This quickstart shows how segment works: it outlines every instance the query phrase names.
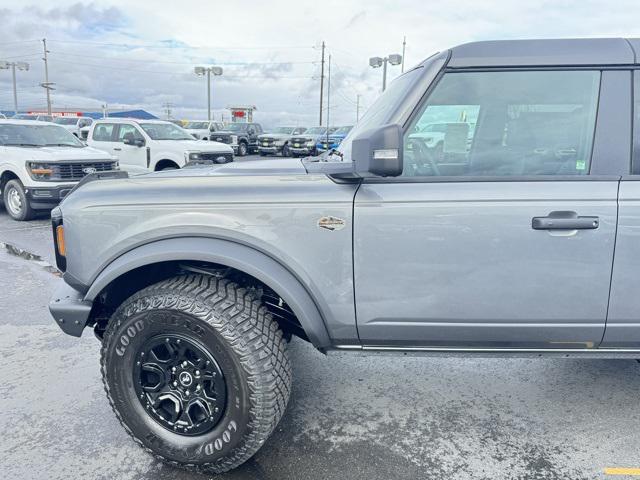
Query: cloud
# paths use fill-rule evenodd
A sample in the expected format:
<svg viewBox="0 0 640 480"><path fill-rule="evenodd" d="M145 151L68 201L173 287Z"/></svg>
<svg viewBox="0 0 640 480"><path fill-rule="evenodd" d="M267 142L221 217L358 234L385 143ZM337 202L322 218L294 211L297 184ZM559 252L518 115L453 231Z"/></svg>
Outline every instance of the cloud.
<svg viewBox="0 0 640 480"><path fill-rule="evenodd" d="M450 0L438 3L410 0L343 1L323 0L323 4L287 0L232 2L206 2L191 0L159 3L155 0L104 0L99 3L58 0L0 0L0 17L4 22L0 34L0 60L22 60L31 63L31 71L18 73L19 100L22 107L43 108L46 96L39 84L44 80L41 39L47 37L50 54L50 80L57 84L53 97L54 107L93 108L104 103L125 108L143 108L160 115L164 102L173 102L176 117L206 117L206 81L192 72L195 65L221 65L225 74L213 80L213 105L217 116L230 104L255 104L259 108L255 118L267 124L316 124L319 110L320 42L324 40L332 57L332 117L338 125L354 122L356 96L364 107L371 105L380 92L382 71L368 67L368 57L402 52L402 38L407 35L407 69L438 50L469 41L500 38L595 36L634 36L640 5L636 0L619 0L614 8L605 0L532 0L524 3L507 0ZM11 75L0 70L0 109L12 108ZM400 67L389 67L389 82L400 73Z"/></svg>

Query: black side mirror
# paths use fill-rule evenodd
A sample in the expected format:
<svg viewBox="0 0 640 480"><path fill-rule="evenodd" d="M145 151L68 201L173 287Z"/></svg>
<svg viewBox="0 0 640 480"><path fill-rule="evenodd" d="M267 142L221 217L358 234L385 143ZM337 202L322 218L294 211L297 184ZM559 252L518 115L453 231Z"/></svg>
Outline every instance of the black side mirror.
<svg viewBox="0 0 640 480"><path fill-rule="evenodd" d="M136 138L130 133L125 134L125 135L123 139L123 143L127 145L131 145L139 147L141 147L145 145L145 143L144 139Z"/></svg>
<svg viewBox="0 0 640 480"><path fill-rule="evenodd" d="M352 157L356 173L361 175L392 176L397 176L401 174L403 169L403 135L401 126L396 124L390 124L362 132L361 134L352 141Z"/></svg>
<svg viewBox="0 0 640 480"><path fill-rule="evenodd" d="M255 130L251 128L249 130L248 128L248 133L249 135L253 135L255 134Z"/></svg>

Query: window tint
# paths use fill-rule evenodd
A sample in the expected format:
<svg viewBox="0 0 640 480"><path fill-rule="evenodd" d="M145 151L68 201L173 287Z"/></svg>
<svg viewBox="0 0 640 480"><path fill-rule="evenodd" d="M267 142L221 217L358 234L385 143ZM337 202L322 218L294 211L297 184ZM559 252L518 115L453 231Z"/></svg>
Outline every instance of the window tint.
<svg viewBox="0 0 640 480"><path fill-rule="evenodd" d="M599 89L600 72L591 71L531 71L527 72L471 72L447 73L433 91L422 110L405 135L404 144L404 176L516 176L539 175L583 175L589 172Z"/></svg>
<svg viewBox="0 0 640 480"><path fill-rule="evenodd" d="M106 123L102 123L95 126L93 133L93 137L92 137L94 141L112 141L114 128L115 128L115 124Z"/></svg>
<svg viewBox="0 0 640 480"><path fill-rule="evenodd" d="M120 124L117 139L118 142L123 142L126 136L132 137L136 140L143 140L144 138L135 126L126 124Z"/></svg>

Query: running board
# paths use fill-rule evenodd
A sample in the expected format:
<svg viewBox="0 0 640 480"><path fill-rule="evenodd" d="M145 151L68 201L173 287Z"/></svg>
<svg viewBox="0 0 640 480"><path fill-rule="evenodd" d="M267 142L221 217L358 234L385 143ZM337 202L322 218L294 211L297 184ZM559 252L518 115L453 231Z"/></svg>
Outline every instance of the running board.
<svg viewBox="0 0 640 480"><path fill-rule="evenodd" d="M327 354L337 354L345 352L357 353L367 355L395 355L414 356L487 357L526 357L586 358L615 359L623 358L632 359L640 359L640 349L611 348L585 349L555 349L533 348L493 348L473 347L469 348L457 347L410 347L376 346L336 345L327 350Z"/></svg>

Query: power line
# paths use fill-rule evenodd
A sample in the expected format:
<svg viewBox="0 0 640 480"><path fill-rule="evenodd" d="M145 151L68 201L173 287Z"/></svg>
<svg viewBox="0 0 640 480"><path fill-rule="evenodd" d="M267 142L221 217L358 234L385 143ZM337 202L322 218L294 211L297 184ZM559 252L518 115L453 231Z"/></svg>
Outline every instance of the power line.
<svg viewBox="0 0 640 480"><path fill-rule="evenodd" d="M104 46L111 46L125 48L146 48L195 50L203 50L207 49L214 50L274 50L301 49L315 49L315 46L295 45L271 46L251 46L237 47L229 46L225 47L221 46L211 46L209 45L205 47L185 45L170 45L148 44L107 43L103 42L97 42L82 40L60 40L50 39L50 42L63 43L82 44Z"/></svg>
<svg viewBox="0 0 640 480"><path fill-rule="evenodd" d="M140 73L144 73L175 76L182 76L187 74L187 72L180 72L158 71L133 69L122 67L118 67L101 64L93 64L82 62L77 62L65 60L56 60L57 63L76 65L80 65L85 67L92 68ZM278 79L310 79L310 76L276 75L257 75L253 74L247 75L228 75L224 74L223 78L236 78L240 79L249 78Z"/></svg>
<svg viewBox="0 0 640 480"><path fill-rule="evenodd" d="M50 53L55 56L76 57L82 58L101 59L109 60L110 61L136 63L142 62L164 64L187 65L192 66L199 63L214 63L217 65L224 65L231 66L236 65L240 66L261 65L292 65L313 64L317 63L313 61L299 62L217 62L219 61L209 62L209 59L202 61L194 60L190 62L185 62L169 61L138 58L140 59L121 59L117 58L91 55L86 55L55 51Z"/></svg>

